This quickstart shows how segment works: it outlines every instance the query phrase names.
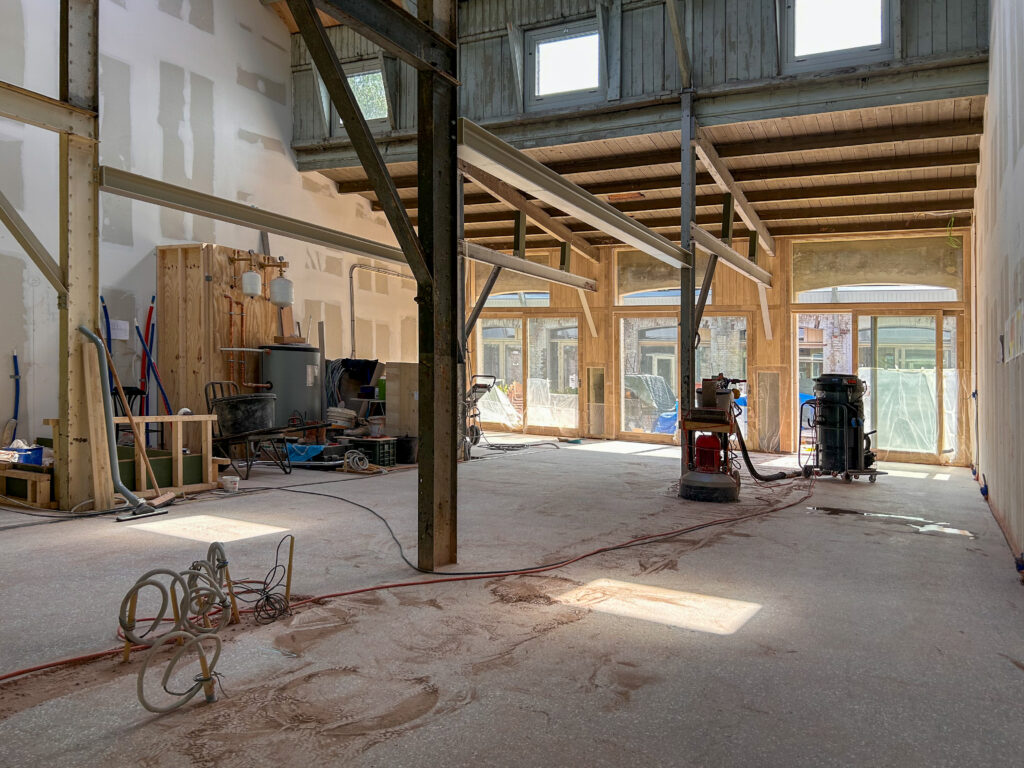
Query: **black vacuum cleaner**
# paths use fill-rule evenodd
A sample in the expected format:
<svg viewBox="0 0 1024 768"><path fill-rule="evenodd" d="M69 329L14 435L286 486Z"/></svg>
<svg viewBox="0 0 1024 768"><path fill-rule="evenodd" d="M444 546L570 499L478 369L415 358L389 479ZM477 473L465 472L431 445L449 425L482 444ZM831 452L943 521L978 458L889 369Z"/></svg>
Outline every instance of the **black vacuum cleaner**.
<svg viewBox="0 0 1024 768"><path fill-rule="evenodd" d="M814 380L814 399L801 404L799 445L801 452L803 447L804 429L810 430L811 438L810 460L801 467L804 476L826 476L838 477L848 483L861 476L866 476L873 484L879 475L887 474L873 467L876 457L870 441L874 431L865 432L864 397L868 388L864 381L851 374L826 373Z"/></svg>

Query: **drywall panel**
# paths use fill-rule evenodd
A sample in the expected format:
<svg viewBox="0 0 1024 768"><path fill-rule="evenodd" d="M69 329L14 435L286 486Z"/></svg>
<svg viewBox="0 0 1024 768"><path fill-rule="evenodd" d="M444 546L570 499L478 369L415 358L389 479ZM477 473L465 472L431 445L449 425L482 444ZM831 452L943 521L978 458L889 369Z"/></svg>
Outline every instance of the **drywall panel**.
<svg viewBox="0 0 1024 768"><path fill-rule="evenodd" d="M1024 474L1020 471L1024 457L1024 411L1020 406L1024 382L1024 355L1017 354L1024 323L1024 236L1021 212L1024 208L1024 80L1019 76L1024 67L1024 5L1018 0L994 0L992 6L990 84L978 180L976 227L976 376L979 444L975 448L974 462L988 486L990 503L1007 528L1018 554L1024 546Z"/></svg>
<svg viewBox="0 0 1024 768"><path fill-rule="evenodd" d="M319 174L298 174L289 148L292 138L290 35L272 10L250 0L152 0L148 2L102 2L100 18L101 162L390 244L395 242L384 218L359 196L339 196ZM160 245L202 240L246 250L259 248L259 232L102 194L101 199L101 287L115 320L144 323L151 296L155 294L155 248ZM40 421L57 413L57 296L6 231L0 231L3 285L15 292L0 304L0 325L9 341L0 358L0 421L9 418L13 400L9 349L17 346L23 373L22 417L33 436L47 433ZM9 121L0 121L0 185L52 254L57 254L57 141L54 135ZM49 95L57 95L60 3L0 0L0 79ZM305 324L305 301L314 301L327 326L328 353L340 356L350 353L349 269L355 257L272 236L271 254L287 259L295 286L295 316ZM357 298L360 313L369 319L371 341L375 322L390 327L392 349L415 353L415 325L410 340L402 337L402 318L416 315L413 293L390 282L388 295L377 293L371 288ZM140 347L131 340L115 344L119 371L125 382L139 380ZM175 309L160 306L158 317Z"/></svg>

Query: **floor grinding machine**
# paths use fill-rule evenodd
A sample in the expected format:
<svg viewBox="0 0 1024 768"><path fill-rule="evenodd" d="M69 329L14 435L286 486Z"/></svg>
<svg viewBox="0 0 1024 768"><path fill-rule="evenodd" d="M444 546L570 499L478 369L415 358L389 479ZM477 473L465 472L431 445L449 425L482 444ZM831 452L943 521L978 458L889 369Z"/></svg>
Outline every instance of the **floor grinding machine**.
<svg viewBox="0 0 1024 768"><path fill-rule="evenodd" d="M738 501L740 486L739 460L731 445L734 436L748 470L753 477L763 483L801 476L801 472L781 472L765 475L758 472L751 462L741 431L735 421L741 410L735 402L741 392L733 386L745 380L727 378L721 374L715 378L703 380L698 395L699 406L684 413L681 423L687 460L687 470L681 477L679 496L689 500L726 503Z"/></svg>

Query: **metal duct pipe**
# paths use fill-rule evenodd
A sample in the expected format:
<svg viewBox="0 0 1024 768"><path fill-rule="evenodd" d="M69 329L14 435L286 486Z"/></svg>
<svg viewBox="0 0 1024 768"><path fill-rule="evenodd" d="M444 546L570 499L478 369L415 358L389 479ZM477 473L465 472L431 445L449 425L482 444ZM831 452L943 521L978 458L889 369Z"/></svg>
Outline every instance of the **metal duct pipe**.
<svg viewBox="0 0 1024 768"><path fill-rule="evenodd" d="M397 277L415 282L414 276L404 274L397 271L358 263L351 266L349 271L350 293L350 357L355 358L356 335L355 328L356 317L355 304L354 274L357 269L367 270L373 272Z"/></svg>
<svg viewBox="0 0 1024 768"><path fill-rule="evenodd" d="M113 421L113 409L110 390L102 384L107 381L109 374L106 357L106 351L101 340L87 327L80 325L78 329L95 345L98 352L103 406L106 427L108 448L111 466L111 478L115 490L124 497L134 509L133 514L138 516L155 513L156 510L134 494L122 483L119 472L118 458L116 448L116 433Z"/></svg>

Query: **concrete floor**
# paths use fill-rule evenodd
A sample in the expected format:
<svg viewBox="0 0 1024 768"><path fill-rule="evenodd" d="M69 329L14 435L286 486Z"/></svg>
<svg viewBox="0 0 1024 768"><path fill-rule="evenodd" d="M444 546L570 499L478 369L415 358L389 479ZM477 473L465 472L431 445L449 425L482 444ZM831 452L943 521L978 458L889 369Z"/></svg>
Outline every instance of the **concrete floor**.
<svg viewBox="0 0 1024 768"><path fill-rule="evenodd" d="M675 495L679 449L629 443L592 443L489 457L460 467L460 571L532 566L640 535L795 502L789 509L662 543L604 554L543 575L439 584L365 594L310 606L271 626L231 628L218 667L228 696L160 717L144 712L135 699L136 660L126 666L107 660L0 684L0 764L7 766L215 766L356 765L363 766L1014 765L1024 751L1019 705L1024 672L1024 594L1005 543L967 470L901 465L875 485L819 480L807 501L805 482L767 490L746 483L740 505L725 507L682 502ZM271 491L176 506L167 516L127 525L96 519L5 530L0 582L0 672L111 646L120 598L137 577L154 566L186 567L207 544L144 529L143 524L206 515L287 529L297 537L294 592L313 595L421 577L403 565L382 523L358 507L323 497ZM411 557L415 550L415 472L361 479L298 471L289 478L263 470L243 487L331 481L300 489L343 496L378 510L391 521ZM226 543L234 577L263 577L280 532ZM33 520L0 512L0 527ZM917 528L928 523L918 518L975 535ZM599 578L624 583L599 588Z"/></svg>

